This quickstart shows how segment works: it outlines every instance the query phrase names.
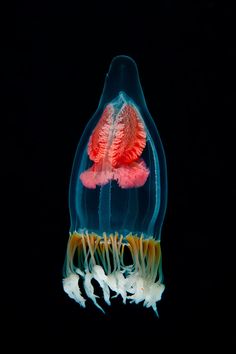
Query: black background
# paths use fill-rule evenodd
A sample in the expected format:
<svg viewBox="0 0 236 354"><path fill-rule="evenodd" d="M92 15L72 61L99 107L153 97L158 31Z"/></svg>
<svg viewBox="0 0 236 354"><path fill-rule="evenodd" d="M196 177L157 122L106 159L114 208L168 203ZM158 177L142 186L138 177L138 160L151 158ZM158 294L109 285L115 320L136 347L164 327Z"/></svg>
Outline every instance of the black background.
<svg viewBox="0 0 236 354"><path fill-rule="evenodd" d="M233 118L231 107L234 97L233 68L235 64L235 47L233 39L233 13L230 7L217 5L214 1L191 2L167 1L148 3L106 2L100 1L85 4L79 1L72 5L64 2L51 2L46 5L23 3L10 9L10 17L3 27L3 102L6 107L7 132L2 136L5 167L3 173L10 184L7 191L4 210L9 216L5 249L3 272L7 279L3 286L6 299L4 303L4 324L8 348L12 345L33 351L37 349L52 353L92 351L142 351L157 351L162 348L187 348L190 353L193 349L233 344L233 296L229 285L236 279L233 267L232 233L227 226L230 215L227 209L226 196L236 192L230 186L228 167L232 126L229 118ZM104 316L90 303L85 310L66 296L61 286L62 270L69 231L68 188L71 169L77 144L87 122L97 108L104 82L105 74L113 57L120 54L130 55L136 62L149 111L155 120L166 152L169 190L168 207L162 234L163 266L166 289L158 306L160 318L156 318L154 312L139 305L123 305L117 298Z"/></svg>

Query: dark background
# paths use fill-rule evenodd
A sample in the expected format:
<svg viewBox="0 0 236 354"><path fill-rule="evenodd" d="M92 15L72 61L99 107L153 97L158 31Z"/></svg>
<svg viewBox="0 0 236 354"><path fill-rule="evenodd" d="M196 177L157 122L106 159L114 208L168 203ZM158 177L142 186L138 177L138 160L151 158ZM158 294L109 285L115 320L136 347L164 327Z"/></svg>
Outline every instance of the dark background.
<svg viewBox="0 0 236 354"><path fill-rule="evenodd" d="M2 67L3 88L2 96L6 114L6 133L2 136L5 167L2 172L10 184L7 190L4 209L9 217L7 226L6 249L3 253L3 273L7 279L3 284L3 292L6 296L3 312L8 348L12 345L33 351L37 349L52 353L70 353L97 350L142 351L157 351L161 348L187 348L190 353L194 349L234 344L232 320L234 316L233 296L229 286L235 278L231 240L233 236L229 226L230 213L227 209L226 196L235 196L235 190L230 187L232 176L228 171L233 114L231 110L234 94L233 68L235 64L235 50L233 28L234 13L230 7L217 5L216 1L186 2L165 0L151 3L143 2L133 4L120 1L86 3L79 1L72 5L56 2L43 5L24 3L9 9L10 16L3 26L3 40L2 44L4 63ZM68 190L71 168L77 144L87 122L97 108L104 82L105 74L113 57L120 54L130 55L136 62L149 111L155 120L166 152L169 190L168 207L162 235L163 265L166 289L158 306L160 318L156 318L154 312L139 305L123 305L116 299L105 316L91 304L85 310L66 296L61 286L62 270L69 231Z"/></svg>

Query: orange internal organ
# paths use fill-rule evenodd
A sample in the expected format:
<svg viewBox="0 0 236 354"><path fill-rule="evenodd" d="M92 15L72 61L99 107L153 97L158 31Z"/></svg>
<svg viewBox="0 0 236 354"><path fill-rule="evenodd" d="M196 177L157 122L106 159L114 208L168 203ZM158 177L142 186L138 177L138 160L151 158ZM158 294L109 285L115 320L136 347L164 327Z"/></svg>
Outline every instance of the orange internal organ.
<svg viewBox="0 0 236 354"><path fill-rule="evenodd" d="M133 105L125 103L115 115L115 110L112 104L107 105L102 115L89 140L88 147L88 156L94 163L89 169L81 173L80 178L84 186L88 188L96 188L97 185L103 186L112 180L116 180L118 184L121 188L132 188L144 185L149 175L149 171L144 161L140 157L146 145L146 135L145 128L137 110Z"/></svg>

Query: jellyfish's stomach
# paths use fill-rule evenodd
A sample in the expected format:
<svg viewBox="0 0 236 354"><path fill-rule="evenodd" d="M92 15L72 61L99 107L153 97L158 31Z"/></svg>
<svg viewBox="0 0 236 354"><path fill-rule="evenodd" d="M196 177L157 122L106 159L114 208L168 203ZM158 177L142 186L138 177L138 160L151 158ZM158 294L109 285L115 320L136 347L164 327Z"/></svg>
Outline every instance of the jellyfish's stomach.
<svg viewBox="0 0 236 354"><path fill-rule="evenodd" d="M70 185L69 201L71 225L64 270L63 286L69 296L85 307L85 299L80 290L82 280L86 295L103 311L97 299L91 280L95 279L102 289L105 302L110 305L110 290L114 291L123 298L124 303L128 300L138 303L144 301L145 307L152 307L157 314L156 302L160 300L164 288L161 261L161 249L160 245L161 229L166 209L167 191L166 165L164 151L157 129L147 108L140 83L136 64L131 58L124 56L114 57L107 75L104 88L98 108L86 127L77 149L73 166Z"/></svg>

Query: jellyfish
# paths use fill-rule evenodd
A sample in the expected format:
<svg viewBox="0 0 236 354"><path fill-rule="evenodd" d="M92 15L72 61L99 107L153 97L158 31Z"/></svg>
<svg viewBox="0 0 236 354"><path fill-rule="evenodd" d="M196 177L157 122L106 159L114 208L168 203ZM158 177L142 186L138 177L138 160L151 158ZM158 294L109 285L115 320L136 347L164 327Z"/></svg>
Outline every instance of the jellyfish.
<svg viewBox="0 0 236 354"><path fill-rule="evenodd" d="M137 66L133 59L127 56L122 55L113 58L105 80L103 91L96 111L88 123L78 145L72 169L69 191L69 206L71 223L63 274L63 287L68 296L85 308L87 301L91 301L104 313L104 304L111 305L113 297L120 297L124 303L142 303L145 307L153 309L158 316L157 303L160 299L165 288L163 281L161 246L161 231L167 205L167 173L164 149L154 122L148 110L140 82ZM96 293L100 292L100 298Z"/></svg>

